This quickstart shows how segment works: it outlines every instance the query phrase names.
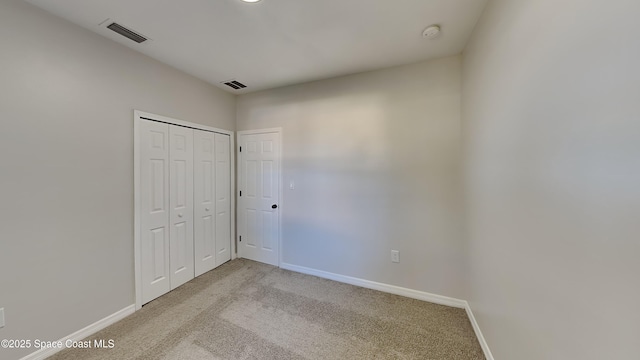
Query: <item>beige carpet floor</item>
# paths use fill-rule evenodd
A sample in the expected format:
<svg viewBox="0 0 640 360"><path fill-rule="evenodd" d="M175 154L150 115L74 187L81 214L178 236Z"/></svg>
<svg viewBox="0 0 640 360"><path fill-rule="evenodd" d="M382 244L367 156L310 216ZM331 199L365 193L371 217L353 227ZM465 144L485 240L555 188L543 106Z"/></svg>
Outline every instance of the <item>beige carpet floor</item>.
<svg viewBox="0 0 640 360"><path fill-rule="evenodd" d="M144 306L141 310L96 334L89 339L113 339L115 347L111 349L68 349L57 354L51 359L178 359L182 360L221 359L453 359L485 359L464 310L433 304L288 271L247 260L239 259L227 263Z"/></svg>

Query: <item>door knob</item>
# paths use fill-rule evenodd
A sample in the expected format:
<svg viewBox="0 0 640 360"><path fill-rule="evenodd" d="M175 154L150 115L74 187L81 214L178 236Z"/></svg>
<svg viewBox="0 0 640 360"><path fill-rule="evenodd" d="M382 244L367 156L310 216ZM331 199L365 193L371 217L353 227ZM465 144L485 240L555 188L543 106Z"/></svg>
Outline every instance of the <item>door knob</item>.
<svg viewBox="0 0 640 360"><path fill-rule="evenodd" d="M209 208L205 208L205 211L209 211L210 209Z"/></svg>
<svg viewBox="0 0 640 360"><path fill-rule="evenodd" d="M179 218L182 218L183 216L182 212L181 214L180 212L178 215Z"/></svg>
<svg viewBox="0 0 640 360"><path fill-rule="evenodd" d="M278 206L275 204L273 204L272 207L272 209L276 209Z"/></svg>

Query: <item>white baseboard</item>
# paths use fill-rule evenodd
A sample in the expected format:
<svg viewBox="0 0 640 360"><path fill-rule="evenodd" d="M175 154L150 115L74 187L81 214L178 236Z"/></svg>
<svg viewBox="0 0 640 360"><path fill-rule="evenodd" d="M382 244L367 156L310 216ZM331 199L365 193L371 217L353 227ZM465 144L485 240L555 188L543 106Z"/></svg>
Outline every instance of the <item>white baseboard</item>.
<svg viewBox="0 0 640 360"><path fill-rule="evenodd" d="M464 302L466 303L465 308L466 312L471 323L477 338L484 353L486 360L494 360L493 356L479 326L472 311L470 306L467 301Z"/></svg>
<svg viewBox="0 0 640 360"><path fill-rule="evenodd" d="M73 340L75 341L83 339L128 316L135 312L135 304L133 304L112 314L94 323L59 340L64 344L68 340ZM64 349L64 347L61 349L55 348L41 349L22 358L21 360L42 360Z"/></svg>
<svg viewBox="0 0 640 360"><path fill-rule="evenodd" d="M362 279L323 271L286 263L281 263L280 267L284 269L315 276L340 282L380 291L393 294L443 305L464 309L467 303L463 300L453 298L425 292L397 286Z"/></svg>

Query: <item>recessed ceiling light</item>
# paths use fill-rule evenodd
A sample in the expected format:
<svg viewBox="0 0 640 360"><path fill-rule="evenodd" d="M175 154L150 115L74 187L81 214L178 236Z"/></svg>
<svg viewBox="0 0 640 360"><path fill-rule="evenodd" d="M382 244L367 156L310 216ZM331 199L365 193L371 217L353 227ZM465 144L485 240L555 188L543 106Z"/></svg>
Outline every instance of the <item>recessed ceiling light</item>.
<svg viewBox="0 0 640 360"><path fill-rule="evenodd" d="M441 27L438 25L431 25L425 29L423 33L423 37L431 39L435 38L439 35L441 31Z"/></svg>
<svg viewBox="0 0 640 360"><path fill-rule="evenodd" d="M248 3L254 3L259 1L261 0L241 0Z"/></svg>

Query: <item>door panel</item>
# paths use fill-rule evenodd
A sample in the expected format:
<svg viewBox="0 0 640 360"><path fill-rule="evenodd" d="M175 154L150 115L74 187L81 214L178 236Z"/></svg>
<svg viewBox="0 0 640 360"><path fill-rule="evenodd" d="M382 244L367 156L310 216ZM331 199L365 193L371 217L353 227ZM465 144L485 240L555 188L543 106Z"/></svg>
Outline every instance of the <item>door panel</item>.
<svg viewBox="0 0 640 360"><path fill-rule="evenodd" d="M254 198L257 196L257 192L258 174L258 167L257 160L251 159L247 159L244 165L245 169L246 176L246 180L244 184L244 197L249 198Z"/></svg>
<svg viewBox="0 0 640 360"><path fill-rule="evenodd" d="M202 220L202 234L204 239L215 239L215 231L214 233L215 226L214 217L210 215L206 215L201 218ZM202 252L200 257L202 262L210 261L212 268L215 267L214 257L215 253L215 241L204 241L204 248ZM208 213L211 210L207 210ZM205 272L209 270L204 270ZM203 272L199 272L200 274Z"/></svg>
<svg viewBox="0 0 640 360"><path fill-rule="evenodd" d="M230 136L221 134L215 134L215 160L216 164L215 177L215 196L216 200L215 209L216 213L215 236L216 266L223 264L231 259L231 161Z"/></svg>
<svg viewBox="0 0 640 360"><path fill-rule="evenodd" d="M149 302L170 290L170 271L169 208L169 125L151 121L141 120L140 125L140 153L141 211L141 227L140 231L142 292L143 303Z"/></svg>
<svg viewBox="0 0 640 360"><path fill-rule="evenodd" d="M194 244L193 227L194 223L193 198L193 155L193 129L176 126L169 126L170 146L170 226L170 246L171 290L194 278Z"/></svg>
<svg viewBox="0 0 640 360"><path fill-rule="evenodd" d="M241 167L240 182L240 188L242 195L239 199L239 234L242 240L239 244L239 252L242 257L274 265L279 265L279 236L280 232L279 223L280 208L278 203L280 195L280 133L265 133L263 134L244 134L239 138L242 149L240 156Z"/></svg>
<svg viewBox="0 0 640 360"><path fill-rule="evenodd" d="M266 160L262 162L262 180L263 178L262 187L262 195L263 199L269 199L273 200L273 161Z"/></svg>
<svg viewBox="0 0 640 360"><path fill-rule="evenodd" d="M214 179L216 178L215 171L215 140L214 133L206 131L194 130L194 158L195 166L194 172L195 226L195 274L198 276L216 267L215 244L215 205L214 200L215 188Z"/></svg>
<svg viewBox="0 0 640 360"><path fill-rule="evenodd" d="M151 263L153 264L152 269L153 276L151 278L151 284L155 284L164 280L167 279L166 275L168 267L167 259L166 256L168 253L165 245L169 243L166 237L166 233L164 228L152 229L150 242L151 250L150 252L153 257Z"/></svg>
<svg viewBox="0 0 640 360"><path fill-rule="evenodd" d="M273 250L274 241L273 236L273 230L274 212L268 211L262 211L262 219L263 233L261 237L262 239L262 248L265 250Z"/></svg>
<svg viewBox="0 0 640 360"><path fill-rule="evenodd" d="M246 222L243 233L245 234L243 241L244 245L250 248L255 248L257 243L261 242L258 236L261 235L255 231L260 227L257 222L257 216L255 215L259 212L256 209L246 208L246 215L244 221Z"/></svg>

